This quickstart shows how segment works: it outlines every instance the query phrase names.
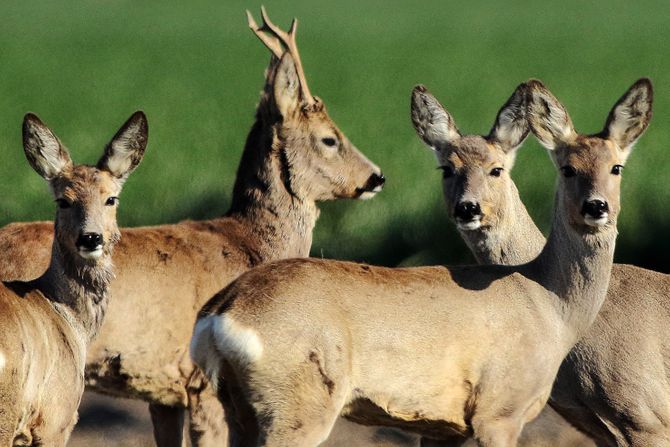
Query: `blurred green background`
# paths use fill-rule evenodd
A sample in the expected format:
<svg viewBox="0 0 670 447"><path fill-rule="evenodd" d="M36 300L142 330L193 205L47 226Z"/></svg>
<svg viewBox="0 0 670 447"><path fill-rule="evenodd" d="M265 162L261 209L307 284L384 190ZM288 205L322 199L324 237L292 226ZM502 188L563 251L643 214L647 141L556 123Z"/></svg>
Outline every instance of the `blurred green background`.
<svg viewBox="0 0 670 447"><path fill-rule="evenodd" d="M273 21L285 27L294 15L301 20L298 40L311 90L324 99L335 122L363 152L383 168L389 183L373 201L324 203L314 239L313 255L367 261L386 265L472 261L465 247L447 218L433 155L418 141L409 119L409 95L413 85L424 82L452 113L463 133L487 133L498 110L517 84L531 77L542 79L567 107L578 130L585 133L600 131L610 107L634 80L644 75L653 79L656 89L654 120L629 161L624 178L618 259L670 272L670 191L667 185L669 131L667 121L670 92L670 6L661 0L591 2L580 0L553 2L509 1L504 2L462 1L399 2L343 0L325 3L302 1L265 1ZM269 53L247 28L244 10L249 7L258 18L260 4L231 1L63 1L3 0L0 5L0 80L0 139L3 154L0 160L0 226L16 220L52 219L53 207L43 181L27 166L21 149L20 126L24 112L35 111L69 147L76 161L94 163L111 135L135 109L145 109L151 125L150 147L141 168L128 182L120 214L121 224L132 226L220 216L227 210L238 161L253 117ZM554 172L541 147L531 137L521 150L514 172L522 197L538 223L546 230L552 207Z"/></svg>

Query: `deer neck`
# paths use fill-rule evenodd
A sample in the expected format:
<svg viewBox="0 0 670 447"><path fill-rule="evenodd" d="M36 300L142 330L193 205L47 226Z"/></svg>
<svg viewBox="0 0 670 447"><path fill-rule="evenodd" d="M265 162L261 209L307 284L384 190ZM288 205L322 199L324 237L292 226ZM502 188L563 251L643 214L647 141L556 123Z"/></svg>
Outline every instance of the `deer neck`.
<svg viewBox="0 0 670 447"><path fill-rule="evenodd" d="M547 243L537 259L529 265L534 271L538 282L555 297L554 304L561 318L571 331L568 335L568 343L574 344L586 331L594 321L605 299L610 279L617 231L615 226L600 231L579 233L569 225L566 219L556 212L553 219L553 224Z"/></svg>
<svg viewBox="0 0 670 447"><path fill-rule="evenodd" d="M231 207L227 216L240 220L256 240L261 262L294 257L308 257L312 242L312 232L319 214L315 201L300 198L291 189L287 162L282 144L279 143L274 126L265 125L261 120L257 120L249 134L241 162L238 169Z"/></svg>
<svg viewBox="0 0 670 447"><path fill-rule="evenodd" d="M53 304L56 310L65 318L84 336L86 342L90 342L100 329L108 304L108 287L114 275L110 256L106 254L104 259L93 265L61 248L55 238L53 245L51 261L47 270L41 277L36 280L36 286Z"/></svg>
<svg viewBox="0 0 670 447"><path fill-rule="evenodd" d="M541 251L545 244L545 238L535 224L521 200L516 186L512 183L506 191L506 195L504 199L506 204L496 217L498 222L493 226L484 226L477 230L468 231L458 230L479 264L486 265L518 265L527 263L536 258Z"/></svg>

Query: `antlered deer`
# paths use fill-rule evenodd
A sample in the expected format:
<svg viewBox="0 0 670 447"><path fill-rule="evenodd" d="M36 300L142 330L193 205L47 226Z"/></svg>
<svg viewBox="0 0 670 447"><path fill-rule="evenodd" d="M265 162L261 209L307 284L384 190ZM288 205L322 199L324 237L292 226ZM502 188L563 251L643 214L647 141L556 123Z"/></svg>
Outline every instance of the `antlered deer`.
<svg viewBox="0 0 670 447"><path fill-rule="evenodd" d="M188 355L188 343L197 311L212 295L249 268L269 260L308 256L312 241L312 232L319 213L316 202L344 198L369 198L382 189L384 178L379 168L368 160L347 138L330 118L322 100L311 94L307 86L295 40L296 21L287 34L271 23L263 9L264 26L259 28L250 18L250 27L272 52L254 124L249 134L238 171L230 209L224 218L151 227L122 229L122 240L114 255L118 279L112 286L113 301L99 336L91 347L87 360L87 385L94 390L117 396L142 399L149 402L159 446L182 446L183 409L190 405L194 441L199 444L220 443L225 434L220 405L194 370ZM0 248L6 257L0 264L0 277L8 279L28 279L39 275L47 265L51 223L8 224L0 233Z"/></svg>
<svg viewBox="0 0 670 447"><path fill-rule="evenodd" d="M125 180L141 161L147 143L148 129L145 115L138 111L122 127L107 146L96 166L74 165L67 150L52 132L33 114L26 114L23 124L23 143L27 159L35 171L47 180L58 205L55 222L55 234L48 267L42 276L29 282L2 282L0 286L0 446L31 445L65 446L77 419L77 410L84 387L84 365L87 347L99 329L107 309L109 284L113 277L112 252L120 236L116 221L118 198Z"/></svg>
<svg viewBox="0 0 670 447"><path fill-rule="evenodd" d="M412 93L411 110L416 132L434 152L443 175L442 186L449 215L479 264L520 265L531 261L538 256L545 243L543 235L535 225L519 197L518 191L510 174L515 161L517 152L529 132L526 114L527 105L524 84L512 94L499 112L489 135L462 135L452 116L424 86L417 86ZM519 439L519 447L563 447L594 446L593 441L577 430L547 405L537 418L526 425ZM422 446L458 446L464 441L461 437L448 441L422 440Z"/></svg>
<svg viewBox="0 0 670 447"><path fill-rule="evenodd" d="M615 244L620 188L620 171L635 140L647 126L650 113L627 114L632 108L650 110L650 98L641 86L615 108L606 133L596 136L554 134L554 129L563 129L565 111L539 80L526 83L529 100L543 105L532 126L539 135L555 135L549 152L560 170L551 235L539 257L521 266L480 266L392 269L345 262L311 259L286 260L267 264L246 273L209 301L199 314L191 344L191 357L218 385L219 396L226 409L233 446L314 446L326 439L339 414L362 423L402 427L430 438L473 435L480 446L514 446L525 423L538 415L548 399L556 373L564 357L594 321L607 292Z"/></svg>

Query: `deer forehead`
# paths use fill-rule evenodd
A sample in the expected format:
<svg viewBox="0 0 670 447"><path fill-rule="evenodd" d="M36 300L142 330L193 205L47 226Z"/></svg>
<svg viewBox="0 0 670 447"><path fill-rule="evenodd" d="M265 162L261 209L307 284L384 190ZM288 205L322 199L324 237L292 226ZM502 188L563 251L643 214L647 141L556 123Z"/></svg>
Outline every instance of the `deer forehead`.
<svg viewBox="0 0 670 447"><path fill-rule="evenodd" d="M465 136L453 143L445 152L446 160L453 165L456 169L464 168L473 168L480 167L487 168L494 165L501 165L504 161L504 153L497 145L489 143L482 136Z"/></svg>
<svg viewBox="0 0 670 447"><path fill-rule="evenodd" d="M53 181L52 186L55 192L71 200L84 200L96 197L106 197L113 196L119 193L120 187L118 180L109 173L90 166L86 166L80 165Z"/></svg>
<svg viewBox="0 0 670 447"><path fill-rule="evenodd" d="M617 146L609 140L598 137L582 137L577 139L574 144L562 148L557 153L557 159L562 167L564 165L569 165L581 172L593 172L601 170L604 168L608 169L617 164L623 164L623 158L621 153Z"/></svg>

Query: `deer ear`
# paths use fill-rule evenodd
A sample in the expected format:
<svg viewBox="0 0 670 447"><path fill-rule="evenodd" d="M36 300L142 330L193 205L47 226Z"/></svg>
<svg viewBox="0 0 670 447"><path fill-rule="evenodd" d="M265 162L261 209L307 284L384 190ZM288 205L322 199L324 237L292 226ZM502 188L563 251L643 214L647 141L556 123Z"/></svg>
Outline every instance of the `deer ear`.
<svg viewBox="0 0 670 447"><path fill-rule="evenodd" d="M551 150L555 149L559 144L572 142L577 136L570 118L565 108L547 88L539 81L535 80L527 81L528 89L528 121L531 129L542 145Z"/></svg>
<svg viewBox="0 0 670 447"><path fill-rule="evenodd" d="M109 172L118 179L125 180L128 176L140 163L144 155L148 139L148 123L145 114L141 111L137 111L126 121L105 148L103 155L97 164L98 168Z"/></svg>
<svg viewBox="0 0 670 447"><path fill-rule="evenodd" d="M62 173L72 168L73 164L69 154L67 150L49 128L34 114L30 113L25 115L23 123L23 141L24 151L29 163L36 172L46 180L51 180L58 176Z"/></svg>
<svg viewBox="0 0 670 447"><path fill-rule="evenodd" d="M529 127L526 116L527 106L528 87L525 83L518 86L506 103L502 107L498 113L496 120L489 134L486 138L488 141L497 143L506 154L512 152L522 144L529 132Z"/></svg>
<svg viewBox="0 0 670 447"><path fill-rule="evenodd" d="M426 145L439 152L461 136L453 118L433 95L422 85L418 85L413 89L411 101L411 118L416 132Z"/></svg>
<svg viewBox="0 0 670 447"><path fill-rule="evenodd" d="M282 57L276 69L273 88L274 100L277 108L282 117L286 118L292 115L295 111L299 109L300 101L300 84L294 59L287 50Z"/></svg>
<svg viewBox="0 0 670 447"><path fill-rule="evenodd" d="M613 107L608 116L603 133L608 138L616 144L623 152L625 159L629 155L635 142L644 132L648 126L652 116L653 90L650 79L642 78L635 82L617 102Z"/></svg>

